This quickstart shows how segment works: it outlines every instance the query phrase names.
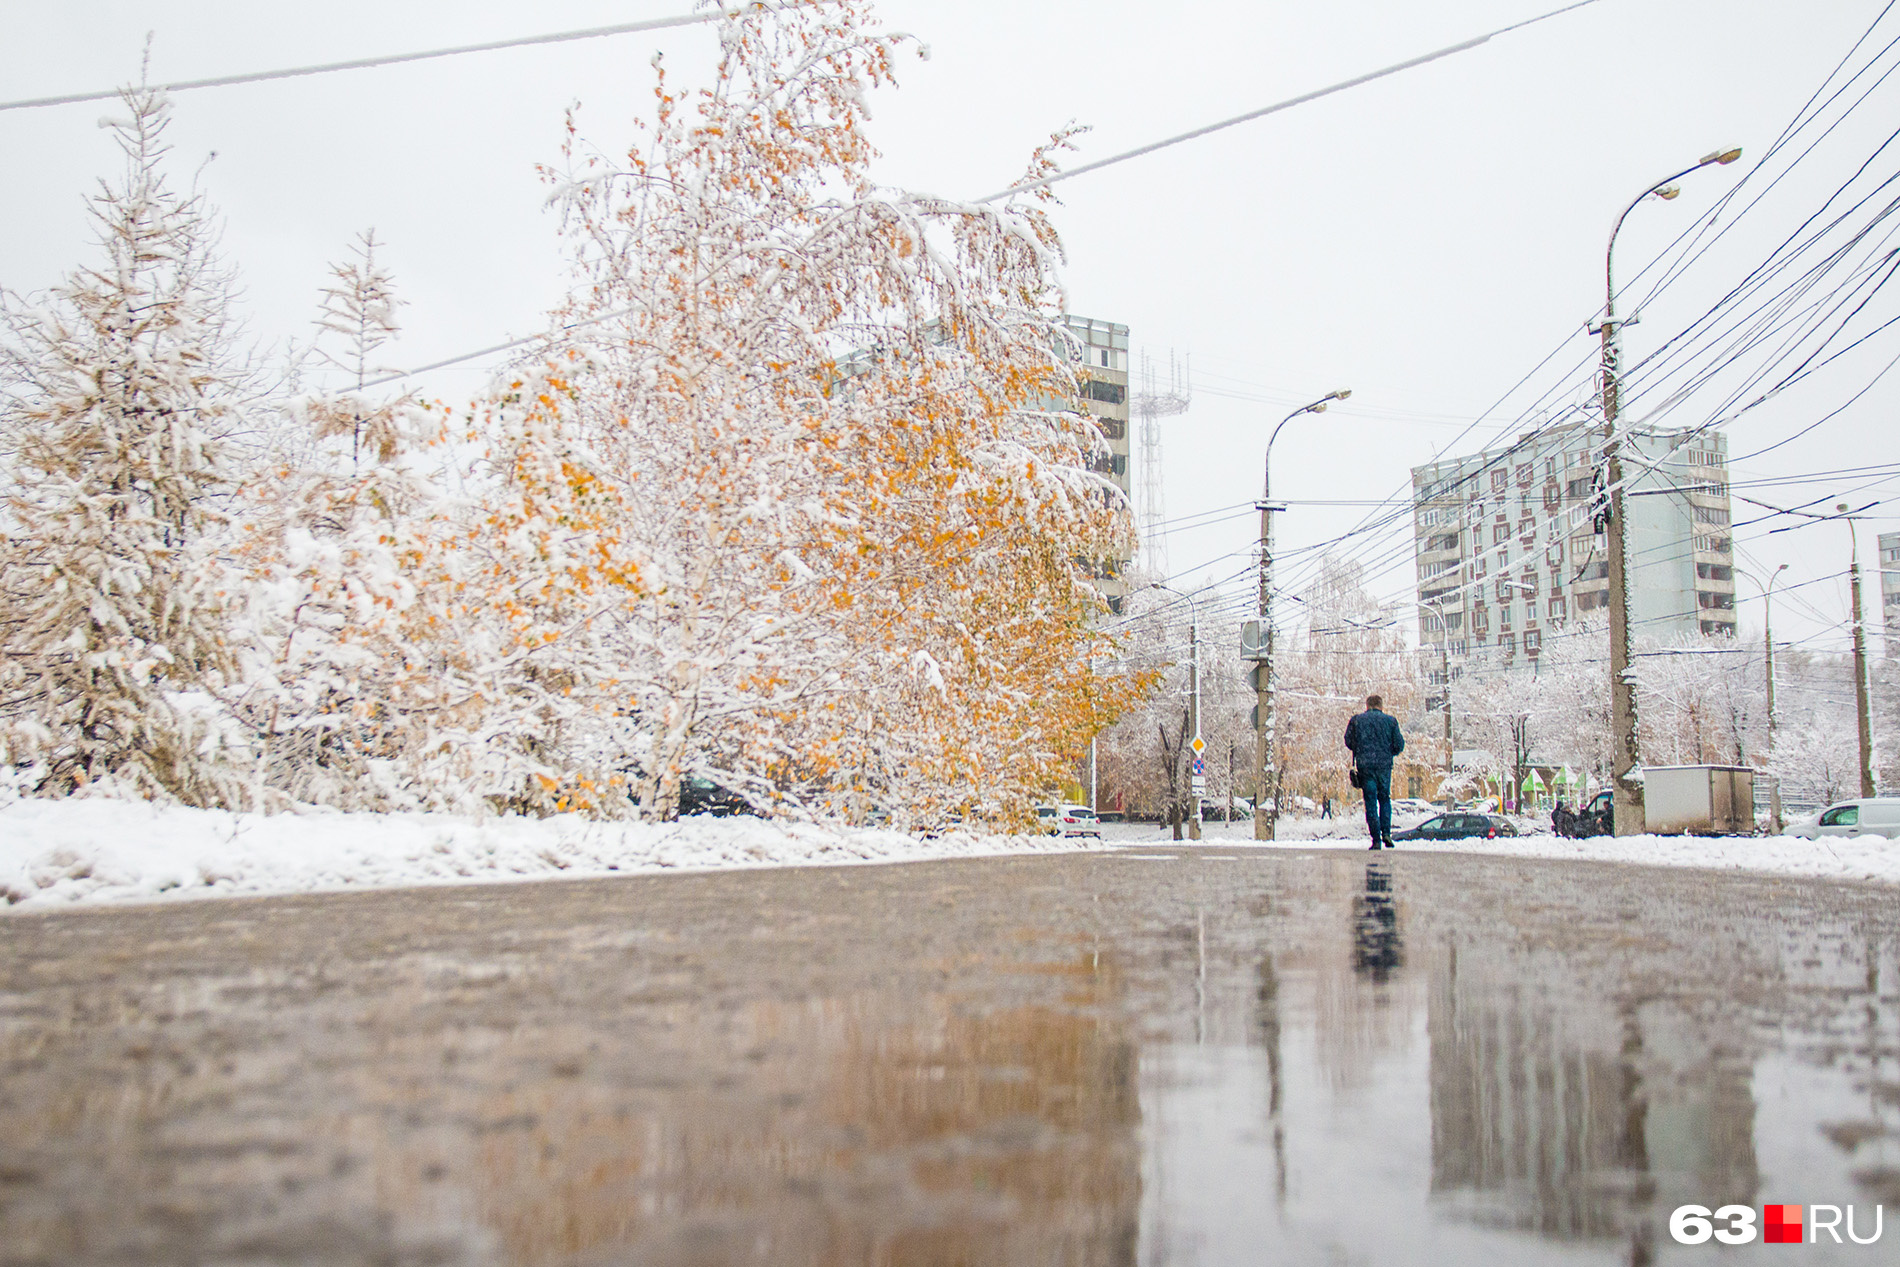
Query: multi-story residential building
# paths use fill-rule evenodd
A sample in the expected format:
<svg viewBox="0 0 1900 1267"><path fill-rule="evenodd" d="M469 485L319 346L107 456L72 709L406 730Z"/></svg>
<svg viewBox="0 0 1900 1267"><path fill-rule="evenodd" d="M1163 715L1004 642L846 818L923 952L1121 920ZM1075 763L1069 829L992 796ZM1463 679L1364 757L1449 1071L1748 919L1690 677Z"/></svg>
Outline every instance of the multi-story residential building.
<svg viewBox="0 0 1900 1267"><path fill-rule="evenodd" d="M1878 538L1878 550L1882 607L1882 624L1886 655L1900 657L1900 532L1880 534Z"/></svg>
<svg viewBox="0 0 1900 1267"><path fill-rule="evenodd" d="M1133 505L1130 456L1129 357L1129 326L1068 314L1063 322L1075 341L1072 353L1084 370L1083 402L1108 442L1109 453L1097 461L1094 469L1112 479L1129 505ZM1105 560L1096 583L1114 609L1119 610L1128 591L1127 572L1133 559Z"/></svg>
<svg viewBox="0 0 1900 1267"><path fill-rule="evenodd" d="M1513 444L1413 468L1420 638L1424 649L1461 661L1474 656L1505 666L1536 663L1545 635L1575 617L1608 606L1607 537L1598 531L1601 432L1580 422L1530 432ZM1733 634L1737 626L1725 435L1696 431L1635 431L1625 447L1631 629L1637 637L1666 638L1687 634ZM1427 678L1437 686L1444 678L1435 653L1427 662Z"/></svg>

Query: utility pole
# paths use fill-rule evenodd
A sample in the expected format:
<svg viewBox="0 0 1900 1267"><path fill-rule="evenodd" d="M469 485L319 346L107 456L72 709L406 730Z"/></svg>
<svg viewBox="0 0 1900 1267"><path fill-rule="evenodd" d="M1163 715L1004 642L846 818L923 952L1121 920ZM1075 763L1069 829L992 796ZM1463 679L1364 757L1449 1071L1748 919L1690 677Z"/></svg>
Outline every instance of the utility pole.
<svg viewBox="0 0 1900 1267"><path fill-rule="evenodd" d="M1859 796L1872 799L1876 794L1872 758L1871 713L1865 643L1860 566L1858 560L1857 531L1847 503L1842 502L1835 507L1849 523L1852 554L1849 571L1850 579L1853 658L1859 751Z"/></svg>
<svg viewBox="0 0 1900 1267"><path fill-rule="evenodd" d="M1205 788L1203 754L1205 746L1201 733L1200 683L1198 644L1198 620L1196 616L1190 624L1191 726L1192 732L1189 786L1192 808L1189 825L1189 839L1197 841L1202 838L1202 794Z"/></svg>
<svg viewBox="0 0 1900 1267"><path fill-rule="evenodd" d="M1775 762L1778 729L1771 602L1773 584L1789 566L1783 562L1771 575L1764 589L1764 654L1769 763ZM1774 773L1770 796L1771 829L1778 835L1784 828L1779 775Z"/></svg>
<svg viewBox="0 0 1900 1267"><path fill-rule="evenodd" d="M1624 209L1614 224L1605 257L1606 304L1604 321L1591 331L1602 336L1601 396L1604 418L1604 453L1608 499L1607 516L1598 508L1599 530L1607 529L1613 796L1613 833L1618 836L1640 834L1646 827L1640 769L1635 686L1630 677L1631 647L1622 438L1616 425L1619 403L1621 322L1616 318L1613 255L1616 237L1628 213L1653 194L1668 200L1679 193L1674 181L1710 164L1729 164L1740 157L1740 148L1706 154L1699 162L1650 186Z"/></svg>
<svg viewBox="0 0 1900 1267"><path fill-rule="evenodd" d="M1256 743L1254 824L1256 840L1274 840L1280 801L1277 773L1277 759L1273 693L1274 643L1272 569L1272 514L1276 509L1271 500L1271 449L1285 423L1303 414L1324 412L1331 401L1350 398L1350 388L1332 392L1286 415L1271 431L1263 460L1263 495L1260 501L1258 603L1257 635L1251 647L1243 634L1243 657L1257 661L1253 674L1257 698L1254 718Z"/></svg>
<svg viewBox="0 0 1900 1267"><path fill-rule="evenodd" d="M1189 818L1189 839L1201 840L1202 825L1201 796L1205 788L1203 752L1206 746L1201 734L1200 682L1198 642L1198 607L1194 595L1177 590L1163 582L1153 582L1145 588L1163 589L1176 594L1188 603L1190 611L1190 701L1189 728L1192 738L1185 743L1189 753L1189 793L1193 803L1193 811Z"/></svg>
<svg viewBox="0 0 1900 1267"><path fill-rule="evenodd" d="M1453 704L1451 694L1451 678L1449 668L1449 628L1441 628L1440 650L1444 716L1445 777L1448 781L1454 774Z"/></svg>

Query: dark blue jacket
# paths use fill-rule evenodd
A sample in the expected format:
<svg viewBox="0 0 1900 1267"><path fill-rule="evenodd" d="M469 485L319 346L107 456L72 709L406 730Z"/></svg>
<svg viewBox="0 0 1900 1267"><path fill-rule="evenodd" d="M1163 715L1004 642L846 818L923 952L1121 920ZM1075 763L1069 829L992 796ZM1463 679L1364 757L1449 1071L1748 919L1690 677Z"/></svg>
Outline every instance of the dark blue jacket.
<svg viewBox="0 0 1900 1267"><path fill-rule="evenodd" d="M1345 732L1344 743L1354 754L1359 770L1390 770L1396 756L1404 750L1405 742L1397 721L1382 711L1369 708L1351 718Z"/></svg>

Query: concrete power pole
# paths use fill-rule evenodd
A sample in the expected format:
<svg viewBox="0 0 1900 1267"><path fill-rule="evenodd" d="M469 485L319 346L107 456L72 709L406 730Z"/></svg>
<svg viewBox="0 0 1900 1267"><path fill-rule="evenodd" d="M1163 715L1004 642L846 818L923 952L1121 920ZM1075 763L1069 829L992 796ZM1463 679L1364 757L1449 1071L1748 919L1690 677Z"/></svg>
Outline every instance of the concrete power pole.
<svg viewBox="0 0 1900 1267"><path fill-rule="evenodd" d="M1614 313L1614 287L1609 282L1605 320L1598 329L1602 339L1601 393L1602 397L1608 506L1603 526L1607 533L1613 802L1613 835L1622 836L1641 834L1646 826L1642 787L1635 776L1640 767L1635 689L1629 675L1632 648L1628 612L1629 586L1626 552L1627 539L1620 435L1617 429L1620 349L1619 326Z"/></svg>
<svg viewBox="0 0 1900 1267"><path fill-rule="evenodd" d="M1848 521L1852 546L1849 574L1850 580L1853 659L1857 716L1860 798L1870 798L1876 795L1872 758L1871 711L1863 613L1860 565L1858 561L1857 531L1847 503L1839 503L1836 508Z"/></svg>
<svg viewBox="0 0 1900 1267"><path fill-rule="evenodd" d="M1205 747L1201 732L1200 670L1198 645L1198 619L1190 625L1191 723L1192 731L1189 788L1193 806L1189 824L1189 839L1197 841L1202 838L1202 796L1205 790L1205 782L1203 754Z"/></svg>

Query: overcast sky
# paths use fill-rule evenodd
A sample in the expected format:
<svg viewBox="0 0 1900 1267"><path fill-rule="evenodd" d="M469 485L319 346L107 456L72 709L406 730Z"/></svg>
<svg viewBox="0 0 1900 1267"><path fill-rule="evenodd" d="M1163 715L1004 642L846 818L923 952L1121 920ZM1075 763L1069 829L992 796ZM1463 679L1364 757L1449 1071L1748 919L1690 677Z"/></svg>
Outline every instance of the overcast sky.
<svg viewBox="0 0 1900 1267"><path fill-rule="evenodd" d="M1282 547L1292 552L1350 530L1372 507L1302 503L1378 501L1405 487L1411 465L1521 433L1536 397L1567 405L1588 390L1589 320L1603 305L1603 246L1615 214L1644 187L1716 148L1745 146L1743 162L1694 173L1677 199L1638 207L1618 243L1618 275L1632 277L1741 179L1881 10L1886 0L1603 0L1447 60L1060 186L1071 311L1129 324L1137 350L1193 357L1194 407L1165 425L1166 508L1171 518L1241 507L1170 535L1167 555L1178 586L1230 578L1247 564L1265 432L1292 407L1340 386L1354 390L1350 404L1288 426L1274 455ZM533 165L558 160L563 107L579 100L583 133L603 150L624 149L630 115L649 103L649 57L660 48L686 79L711 60L711 29L695 27L177 95L172 138L179 181L196 172L224 222L224 253L243 278L245 314L260 341L306 338L324 271L360 229L375 226L408 305L394 365L417 365L535 331L564 284L557 234ZM1007 185L1050 130L1071 120L1089 126L1079 163L1457 42L1557 7L1558 0L1189 0L1166 6L1119 0L886 0L879 11L931 47L877 103L872 127L888 184L971 198ZM136 78L145 33L154 33L152 80L164 81L462 44L688 12L692 0L275 4L249 0L4 0L4 100L108 87ZM117 167L99 104L0 112L0 286L32 293L93 256L82 198ZM1873 153L1900 117L1900 76L1867 100L1643 314L1627 336L1629 360L1639 359L1703 311ZM1750 481L1898 462L1899 371L1799 442L1735 466L1738 490L1782 506L1848 494L1855 505L1896 496L1900 479L1829 475L1807 483L1750 485ZM1845 648L1847 528L1839 522L1767 536L1783 519L1738 530L1744 566L1791 564L1775 608L1778 640ZM1732 452L1753 452L1845 403L1900 352L1897 326L1729 428ZM1409 525L1352 541L1385 597L1411 593ZM430 395L467 396L484 380L480 365L435 373L419 384ZM1862 528L1871 617L1879 604L1872 534L1900 527L1889 501ZM1900 313L1899 284L1876 293L1843 342ZM1720 402L1705 391L1662 420L1699 426ZM1893 148L1874 160L1865 189L1900 169ZM1296 592L1312 570L1295 552L1282 579ZM1900 34L1899 13L1877 30L1873 50ZM1759 629L1760 603L1749 598L1742 623Z"/></svg>

